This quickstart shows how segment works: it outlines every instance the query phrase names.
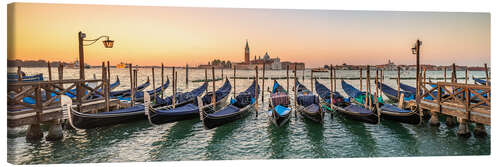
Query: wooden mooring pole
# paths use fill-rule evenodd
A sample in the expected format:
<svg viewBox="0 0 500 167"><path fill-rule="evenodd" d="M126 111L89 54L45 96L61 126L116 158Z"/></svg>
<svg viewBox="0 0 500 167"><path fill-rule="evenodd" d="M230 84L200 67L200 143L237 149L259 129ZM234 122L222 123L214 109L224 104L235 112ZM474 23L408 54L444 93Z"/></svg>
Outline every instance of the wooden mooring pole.
<svg viewBox="0 0 500 167"><path fill-rule="evenodd" d="M313 70L311 70L310 79L311 87L311 91L314 92L313 77L314 79Z"/></svg>
<svg viewBox="0 0 500 167"><path fill-rule="evenodd" d="M447 82L447 77L446 70L447 72L447 68L445 65L444 70L444 82Z"/></svg>
<svg viewBox="0 0 500 167"><path fill-rule="evenodd" d="M294 87L293 85L294 95L294 115L296 119L297 117L297 75L296 64L294 64L294 85L293 83Z"/></svg>
<svg viewBox="0 0 500 167"><path fill-rule="evenodd" d="M260 92L262 92L261 97L262 104L264 104L264 95L265 91L264 93L265 89L264 83L265 81L265 69L266 65L267 64L263 63L262 78L262 88L261 86L262 91Z"/></svg>
<svg viewBox="0 0 500 167"><path fill-rule="evenodd" d="M466 65L465 70L465 84L468 84L468 68Z"/></svg>
<svg viewBox="0 0 500 167"><path fill-rule="evenodd" d="M63 64L61 63L59 63L58 70L58 80L61 81L63 80ZM63 87L63 85L61 82L60 87Z"/></svg>
<svg viewBox="0 0 500 167"><path fill-rule="evenodd" d="M110 96L109 98L110 90L110 77L111 79L110 72L110 63L111 62L107 61L106 83L105 96L106 108L106 112L109 112L110 110Z"/></svg>
<svg viewBox="0 0 500 167"><path fill-rule="evenodd" d="M259 92L258 87L258 66L255 66L255 79L254 81L256 85L255 88L255 96L257 96L258 92ZM255 102L256 110L255 108L256 112L256 117L258 117L258 99L257 99L258 97L255 97Z"/></svg>
<svg viewBox="0 0 500 167"><path fill-rule="evenodd" d="M172 89L173 93L172 104L173 108L175 108L176 94L176 83L177 79L176 76L175 67L172 67L172 71L173 85Z"/></svg>
<svg viewBox="0 0 500 167"><path fill-rule="evenodd" d="M236 98L236 66L234 66L233 77L233 97Z"/></svg>
<svg viewBox="0 0 500 167"><path fill-rule="evenodd" d="M130 85L131 101L131 106L134 106L135 105L133 100L131 99L133 99L132 95L135 93L134 90L134 81L133 77L134 79L133 75L132 64L127 65L129 66L130 80Z"/></svg>
<svg viewBox="0 0 500 167"><path fill-rule="evenodd" d="M332 111L333 113L333 90L334 92L333 87L333 67L331 63L330 66L330 108Z"/></svg>
<svg viewBox="0 0 500 167"><path fill-rule="evenodd" d="M156 103L156 100L157 94L155 90L156 90L155 83L155 71L153 66L152 69L152 73L153 87L154 94L153 103Z"/></svg>
<svg viewBox="0 0 500 167"><path fill-rule="evenodd" d="M360 90L363 90L363 85L362 81L363 79L362 70L363 70L361 66L360 68L360 73L359 71L360 75L359 74L360 78Z"/></svg>
<svg viewBox="0 0 500 167"><path fill-rule="evenodd" d="M189 71L189 67L187 63L185 69L186 70L185 73L185 82L186 86L185 84L186 91L189 87L188 85L189 81L189 76L188 78L189 74L188 76Z"/></svg>
<svg viewBox="0 0 500 167"><path fill-rule="evenodd" d="M52 75L50 61L47 62L48 64L47 63L48 67L48 71L49 81L52 81Z"/></svg>
<svg viewBox="0 0 500 167"><path fill-rule="evenodd" d="M165 84L164 79L164 65L162 62L161 67L161 93L160 95L163 100L164 97L164 89L163 84Z"/></svg>
<svg viewBox="0 0 500 167"><path fill-rule="evenodd" d="M205 82L208 82L208 78L207 69L206 67L204 71L205 73ZM204 89L206 90L205 93L208 93L208 89Z"/></svg>
<svg viewBox="0 0 500 167"><path fill-rule="evenodd" d="M422 44L423 43L419 40L417 40L414 48L416 56L416 77L416 86L417 90L416 95L416 108L419 113L420 119L420 123L422 123L422 111L420 108L420 95L421 87L420 82L421 84L420 71L420 47Z"/></svg>
<svg viewBox="0 0 500 167"><path fill-rule="evenodd" d="M213 87L212 92L212 104L215 111L216 108L216 94L215 90L216 92L215 87L215 68L216 67L212 66L212 89Z"/></svg>
<svg viewBox="0 0 500 167"><path fill-rule="evenodd" d="M333 72L334 84L333 91L336 92L337 92L336 89L337 85L336 87L336 68L337 67L333 68ZM331 64L330 66L332 66Z"/></svg>
<svg viewBox="0 0 500 167"><path fill-rule="evenodd" d="M289 65L287 65L286 68L286 75L287 81L286 79L287 88L288 89L286 89L288 94L289 90Z"/></svg>

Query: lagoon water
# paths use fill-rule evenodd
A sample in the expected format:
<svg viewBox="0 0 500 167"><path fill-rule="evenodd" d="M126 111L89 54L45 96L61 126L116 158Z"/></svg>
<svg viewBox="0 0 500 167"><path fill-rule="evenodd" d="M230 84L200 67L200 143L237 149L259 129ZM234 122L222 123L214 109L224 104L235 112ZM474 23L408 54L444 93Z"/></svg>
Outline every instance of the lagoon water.
<svg viewBox="0 0 500 167"><path fill-rule="evenodd" d="M32 143L25 141L26 126L8 130L8 162L15 164L91 163L100 162L133 162L156 161L199 160L277 159L370 157L435 156L470 155L490 155L490 137L480 138L461 138L456 135L457 127L449 128L444 123L444 117L439 127L432 127L426 122L422 125L412 125L384 120L375 125L352 121L337 114L326 114L323 126L299 117L293 117L285 127L275 128L264 113L267 108L269 94L265 92L263 105L259 97L258 117L254 112L243 119L206 131L200 121L196 119L155 126L151 126L147 120L88 130L64 130L64 140L53 142L43 141ZM205 78L204 70L189 69L189 82L186 88L185 69L178 69L178 89L183 92L197 87L203 83L190 81ZM111 68L111 82L115 81L117 74L120 78L121 84L116 90L129 88L129 69L117 69ZM398 76L396 71L384 71L385 82L396 89L396 81L389 78ZM252 81L247 79L237 79L236 84L236 93L246 89ZM48 79L47 68L22 68L27 74L44 73L44 79ZM138 84L144 83L151 72L151 68L138 70ZM64 79L78 79L78 69L64 69ZM309 79L310 71L306 69L304 82L302 78L304 72L298 71L297 76L301 82L309 88L311 84ZM359 71L347 71L339 70L336 77L359 77ZM101 68L86 69L86 78L92 78L94 73L100 79ZM271 71L266 71L266 77L286 77L286 71ZM237 76L255 76L255 70L237 70ZM443 71L427 71L427 77L443 77ZM471 71L468 76L485 77L483 71ZM156 68L156 86L161 85L160 69ZM415 71L404 71L402 77L415 77ZM172 68L165 70L165 75L172 79ZM359 88L359 80L348 80L348 82ZM272 86L273 81L269 78L265 82L265 88ZM337 80L337 91L344 95L339 80ZM406 84L415 85L415 80L401 80ZM328 77L330 73L315 73L315 76ZM233 76L233 70L225 70L224 75ZM214 71L217 78L221 78L221 69ZM57 68L52 68L53 78L57 78ZM329 87L329 79L318 80ZM286 88L286 80L281 79L277 81ZM170 85L164 94L171 95L172 89ZM459 70L458 77L464 77L464 72ZM217 81L216 88L222 85L223 81ZM485 128L490 135L490 126ZM375 76L375 72L371 71L371 76ZM474 83L471 77L468 83ZM16 69L9 68L14 73ZM211 69L208 73L211 79ZM372 91L375 85L371 83ZM45 128L44 135L48 135ZM152 89L151 85L146 90ZM262 76L261 70L258 76ZM290 70L290 76L294 75ZM448 71L448 77L452 72Z"/></svg>

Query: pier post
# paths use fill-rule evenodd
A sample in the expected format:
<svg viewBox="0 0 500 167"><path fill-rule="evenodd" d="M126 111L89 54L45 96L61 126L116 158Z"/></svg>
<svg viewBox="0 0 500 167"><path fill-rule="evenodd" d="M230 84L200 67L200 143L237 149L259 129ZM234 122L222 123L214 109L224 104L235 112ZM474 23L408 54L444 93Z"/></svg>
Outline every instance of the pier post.
<svg viewBox="0 0 500 167"><path fill-rule="evenodd" d="M18 82L21 82L22 80L23 74L22 76L21 66L18 66L17 70Z"/></svg>
<svg viewBox="0 0 500 167"><path fill-rule="evenodd" d="M467 138L471 136L469 129L469 124L467 119L463 118L459 118L459 125L458 130L457 132L458 136Z"/></svg>
<svg viewBox="0 0 500 167"><path fill-rule="evenodd" d="M58 80L61 81L63 80L63 65L60 61L58 68ZM63 85L61 82L60 87L63 87Z"/></svg>
<svg viewBox="0 0 500 167"><path fill-rule="evenodd" d="M160 95L163 100L164 97L164 89L163 84L165 83L164 80L164 65L162 62L161 67L161 93Z"/></svg>
<svg viewBox="0 0 500 167"><path fill-rule="evenodd" d="M457 83L456 70L456 66L454 62L452 65L452 81L453 83Z"/></svg>
<svg viewBox="0 0 500 167"><path fill-rule="evenodd" d="M221 70L221 79L224 79L224 67L222 67Z"/></svg>
<svg viewBox="0 0 500 167"><path fill-rule="evenodd" d="M446 120L445 124L449 127L455 127L457 124L457 118L453 116L448 115L446 116Z"/></svg>
<svg viewBox="0 0 500 167"><path fill-rule="evenodd" d="M297 110L296 112L297 108L297 83L296 85L297 81L297 75L296 64L294 64L294 85L293 83L294 87L293 85L294 95L294 115L296 119L297 117Z"/></svg>
<svg viewBox="0 0 500 167"><path fill-rule="evenodd" d="M486 81L485 85L487 86L491 86L489 84L490 82L488 70L488 67L486 63L484 65L486 80ZM491 92L488 92L487 95L487 99L490 99L491 95Z"/></svg>
<svg viewBox="0 0 500 167"><path fill-rule="evenodd" d="M465 84L468 84L468 68L466 65L465 72Z"/></svg>
<svg viewBox="0 0 500 167"><path fill-rule="evenodd" d="M48 136L47 134L46 139L48 141L55 141L63 139L63 136L62 127L59 120L57 119L58 120L53 120L49 122Z"/></svg>
<svg viewBox="0 0 500 167"><path fill-rule="evenodd" d="M475 123L475 126L473 132L475 137L483 137L487 136L486 130L484 124L479 123Z"/></svg>
<svg viewBox="0 0 500 167"><path fill-rule="evenodd" d="M446 70L447 72L447 68L445 65L444 70L444 82L447 82L447 77Z"/></svg>
<svg viewBox="0 0 500 167"><path fill-rule="evenodd" d="M43 138L43 134L41 130L40 125L39 123L35 123L30 125L29 126L27 130L26 139L26 140L31 141L38 141L42 139Z"/></svg>
<svg viewBox="0 0 500 167"><path fill-rule="evenodd" d="M236 66L234 66L233 79L233 96L235 99L236 95Z"/></svg>
<svg viewBox="0 0 500 167"><path fill-rule="evenodd" d="M50 81L52 81L52 75L50 61L47 61L48 69L49 82Z"/></svg>
<svg viewBox="0 0 500 167"><path fill-rule="evenodd" d="M439 116L439 115L438 111L432 110L431 109L431 113L430 124L432 126L438 126L440 125Z"/></svg>

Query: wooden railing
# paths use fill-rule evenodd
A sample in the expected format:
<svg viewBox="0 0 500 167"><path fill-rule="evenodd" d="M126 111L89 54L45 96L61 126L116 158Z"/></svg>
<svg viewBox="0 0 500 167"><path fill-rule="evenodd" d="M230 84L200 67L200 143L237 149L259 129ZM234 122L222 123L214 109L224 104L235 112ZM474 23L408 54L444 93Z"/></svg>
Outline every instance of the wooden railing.
<svg viewBox="0 0 500 167"><path fill-rule="evenodd" d="M99 89L103 90L104 84L103 80L83 80L74 79L70 80L43 81L37 82L26 82L8 83L8 110L10 111L23 108L26 109L42 110L45 108L49 108L55 106L59 106L58 102L55 100L60 98L60 95L70 95L74 96L73 100L77 103L83 103L87 101L92 101L98 99L94 99L88 98L94 96L105 97L104 91L98 91ZM25 97L29 97L35 101L35 104L28 103L23 100ZM99 83L93 88L87 85L90 83L95 83ZM81 91L87 93L80 95L77 93ZM73 92L69 90L76 89L77 90ZM56 96L51 96L53 92ZM42 92L46 92L43 95Z"/></svg>
<svg viewBox="0 0 500 167"><path fill-rule="evenodd" d="M471 113L474 112L490 115L491 102L490 93L491 91L490 86L458 83L442 82L430 83L432 82L423 82L420 92L423 94L420 96L420 100L423 101L437 104L438 106L437 110L440 112L442 111L444 105L457 107L465 111L465 118L470 121L471 117ZM429 99L424 97L432 97L432 100ZM429 89L428 87L433 87Z"/></svg>

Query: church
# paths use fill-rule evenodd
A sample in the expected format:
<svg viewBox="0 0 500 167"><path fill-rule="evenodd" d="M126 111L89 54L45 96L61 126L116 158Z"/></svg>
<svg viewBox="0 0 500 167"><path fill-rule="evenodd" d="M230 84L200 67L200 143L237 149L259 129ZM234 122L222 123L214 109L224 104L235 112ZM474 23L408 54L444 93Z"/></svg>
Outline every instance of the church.
<svg viewBox="0 0 500 167"><path fill-rule="evenodd" d="M290 70L294 69L294 66L297 66L297 70L301 70L305 68L305 64L300 62L281 62L280 58L279 57L273 58L271 58L267 51L262 58L259 56L258 60L256 54L253 59L252 61L250 58L250 48L247 40L245 45L244 62L236 63L232 65L235 67L241 70L248 70L255 69L255 67L258 67L258 69L262 69L265 67L266 70L286 70L286 69L288 65Z"/></svg>

